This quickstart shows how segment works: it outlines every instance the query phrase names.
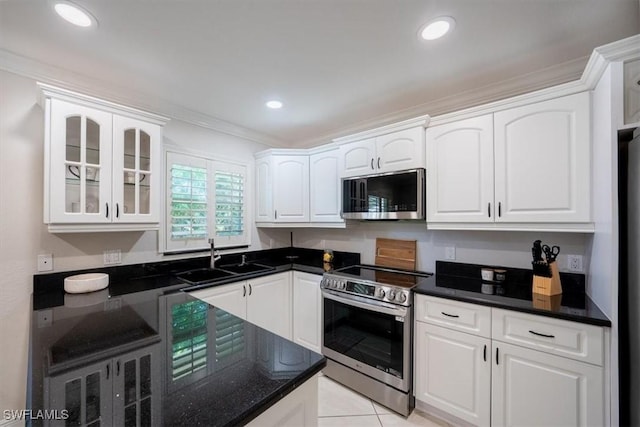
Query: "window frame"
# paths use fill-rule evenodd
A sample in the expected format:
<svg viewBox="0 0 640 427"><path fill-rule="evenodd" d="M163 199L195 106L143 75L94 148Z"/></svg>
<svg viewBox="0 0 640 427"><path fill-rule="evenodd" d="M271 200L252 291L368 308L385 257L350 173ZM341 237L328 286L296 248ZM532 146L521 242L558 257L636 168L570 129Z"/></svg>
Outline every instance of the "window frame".
<svg viewBox="0 0 640 427"><path fill-rule="evenodd" d="M164 183L165 187L164 196L164 207L163 211L164 223L160 230L159 241L160 253L169 254L175 254L204 251L209 250L208 238L214 238L216 249L246 248L251 245L251 240L253 219L252 200L253 187L250 164L199 153L173 148L164 148ZM206 238L196 239L171 240L171 202L172 198L171 187L171 165L181 161L190 166L207 168L207 228L208 234ZM215 171L221 171L242 174L244 179L243 186L243 234L239 236L217 236L215 216L216 210L215 185Z"/></svg>

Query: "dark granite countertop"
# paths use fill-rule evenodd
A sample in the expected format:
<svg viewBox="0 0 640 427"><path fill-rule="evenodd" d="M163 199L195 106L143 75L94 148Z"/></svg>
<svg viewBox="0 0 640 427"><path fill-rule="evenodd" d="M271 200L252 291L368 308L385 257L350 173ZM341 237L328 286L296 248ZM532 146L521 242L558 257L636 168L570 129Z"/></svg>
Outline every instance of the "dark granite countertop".
<svg viewBox="0 0 640 427"><path fill-rule="evenodd" d="M245 424L320 371L327 364L323 356L192 297L181 291L193 289L175 277L178 272L207 266L208 256L187 260L85 270L109 272L111 283L107 289L87 294L72 295L64 293L63 278L80 272L66 272L34 276L34 283L28 399L30 409L63 409L56 400L67 393L82 392L87 401L87 414L101 414L102 425L125 423L124 416L151 417L151 425L192 425L221 426ZM256 274L240 275L204 286L211 286L292 269L317 274L323 273L322 251L292 248L247 253L248 260L271 266L273 270ZM359 254L337 253L334 263L339 267L359 262ZM99 377L103 388L111 377L114 394L102 388L101 396L88 385ZM221 264L239 262L240 255L224 256ZM127 381L127 367L138 371L131 386ZM81 389L76 387L78 377L87 381ZM124 386L117 378L122 367Z"/></svg>
<svg viewBox="0 0 640 427"><path fill-rule="evenodd" d="M483 282L480 277L480 269L486 266L437 261L436 266L436 275L422 279L414 290L416 293L511 310L601 326L611 327L611 322L606 316L585 293L584 275L564 273L560 274L564 293L552 297L536 295L531 292L532 274L531 270L502 267L493 267L507 270L507 278L503 283L491 282ZM482 293L484 283L484 291L493 293Z"/></svg>

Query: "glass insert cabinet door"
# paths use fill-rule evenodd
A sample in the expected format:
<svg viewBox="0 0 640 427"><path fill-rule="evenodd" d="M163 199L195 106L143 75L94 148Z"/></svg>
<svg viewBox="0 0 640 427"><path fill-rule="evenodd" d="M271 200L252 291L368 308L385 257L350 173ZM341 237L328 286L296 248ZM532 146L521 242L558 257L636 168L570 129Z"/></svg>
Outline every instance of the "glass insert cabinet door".
<svg viewBox="0 0 640 427"><path fill-rule="evenodd" d="M114 138L114 169L113 192L116 205L116 215L114 221L127 222L150 222L159 220L158 197L159 193L160 171L155 167L160 157L160 127L156 125L131 118L118 116L114 116L113 120Z"/></svg>
<svg viewBox="0 0 640 427"><path fill-rule="evenodd" d="M95 223L110 222L113 212L111 204L112 126L112 115L103 111L54 99L51 108L51 131L49 136L51 139L50 188L44 190L49 192L51 222Z"/></svg>

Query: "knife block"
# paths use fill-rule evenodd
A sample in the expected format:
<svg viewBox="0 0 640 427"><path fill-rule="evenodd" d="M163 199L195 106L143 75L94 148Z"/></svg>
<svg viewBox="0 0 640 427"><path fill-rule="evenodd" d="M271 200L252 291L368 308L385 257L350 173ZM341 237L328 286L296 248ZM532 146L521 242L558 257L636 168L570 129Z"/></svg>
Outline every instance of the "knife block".
<svg viewBox="0 0 640 427"><path fill-rule="evenodd" d="M559 275L558 267L556 262L552 262L549 266L552 276L550 277L546 277L534 275L533 278L532 291L534 294L549 295L547 296L562 294L562 288Z"/></svg>

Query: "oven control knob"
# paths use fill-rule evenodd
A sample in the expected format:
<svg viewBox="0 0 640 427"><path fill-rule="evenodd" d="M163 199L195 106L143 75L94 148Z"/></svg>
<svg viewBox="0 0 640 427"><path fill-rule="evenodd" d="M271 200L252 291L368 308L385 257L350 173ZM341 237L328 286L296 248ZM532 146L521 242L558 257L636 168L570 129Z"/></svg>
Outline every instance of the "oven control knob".
<svg viewBox="0 0 640 427"><path fill-rule="evenodd" d="M395 299L397 299L395 300L401 303L404 303L407 299L407 297L404 292L398 292Z"/></svg>
<svg viewBox="0 0 640 427"><path fill-rule="evenodd" d="M344 282L339 282L338 287L340 288L338 289L344 290L346 287L346 283Z"/></svg>
<svg viewBox="0 0 640 427"><path fill-rule="evenodd" d="M376 297L380 299L384 299L385 295L385 293L384 289L380 288L378 288L376 292Z"/></svg>
<svg viewBox="0 0 640 427"><path fill-rule="evenodd" d="M321 287L326 288L327 286L327 279L325 278L324 277L321 281Z"/></svg>
<svg viewBox="0 0 640 427"><path fill-rule="evenodd" d="M396 291L394 290L390 290L388 295L388 299L391 301L393 301L396 297Z"/></svg>
<svg viewBox="0 0 640 427"><path fill-rule="evenodd" d="M332 288L336 288L337 284L336 280L335 279L331 279L330 281L330 285Z"/></svg>

